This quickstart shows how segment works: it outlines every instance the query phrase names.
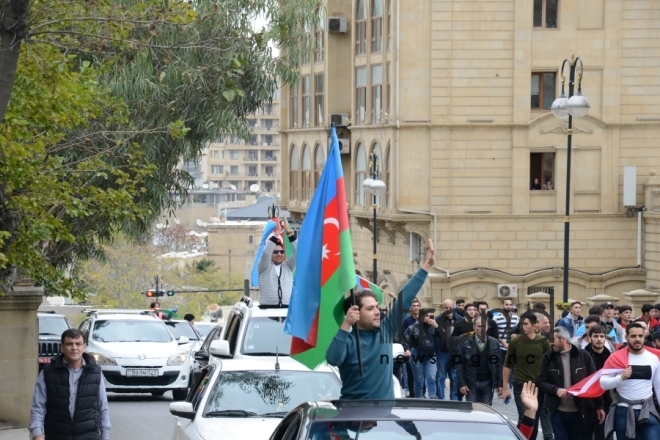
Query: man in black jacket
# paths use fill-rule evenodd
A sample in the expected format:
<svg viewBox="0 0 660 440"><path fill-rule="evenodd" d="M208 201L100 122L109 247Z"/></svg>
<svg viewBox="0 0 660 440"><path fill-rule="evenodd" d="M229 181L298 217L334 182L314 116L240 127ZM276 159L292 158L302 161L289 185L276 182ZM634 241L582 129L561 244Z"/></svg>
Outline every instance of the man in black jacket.
<svg viewBox="0 0 660 440"><path fill-rule="evenodd" d="M495 389L501 394L502 380L502 367L498 341L487 335L488 326L486 317L476 316L473 323L474 334L458 345L452 357L453 362L456 368L458 386L461 393L467 395L467 401L476 402L492 405L493 393Z"/></svg>
<svg viewBox="0 0 660 440"><path fill-rule="evenodd" d="M63 332L61 339L61 348L62 354L40 372L34 392L31 413L30 431L33 440L58 440L109 440L110 423L107 398L101 368L92 357L85 353L86 345L82 332L77 329L69 329Z"/></svg>
<svg viewBox="0 0 660 440"><path fill-rule="evenodd" d="M595 408L599 422L605 421L602 396L596 399L583 399L575 397L568 392L571 386L582 380L596 371L594 361L589 353L571 344L569 331L562 327L555 327L553 337L552 350L543 356L540 372L537 385L545 394L545 404L551 417L553 432L556 440L586 440L584 416L587 414L588 408Z"/></svg>
<svg viewBox="0 0 660 440"><path fill-rule="evenodd" d="M603 368L606 361L611 354L606 344L608 331L604 326L599 325L595 325L588 330L588 335L590 342L585 349L591 356L594 361L596 370ZM599 422L595 408L588 410L585 418L586 428L586 438L591 439L593 435L594 440L604 440L604 425ZM610 406L613 402L609 391L605 391L602 397L604 410L606 415L609 411Z"/></svg>

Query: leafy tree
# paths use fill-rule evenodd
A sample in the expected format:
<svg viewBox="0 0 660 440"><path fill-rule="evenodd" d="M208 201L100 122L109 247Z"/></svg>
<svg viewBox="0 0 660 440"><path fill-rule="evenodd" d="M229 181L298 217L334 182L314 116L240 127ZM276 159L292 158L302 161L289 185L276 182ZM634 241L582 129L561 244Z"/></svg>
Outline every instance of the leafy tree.
<svg viewBox="0 0 660 440"><path fill-rule="evenodd" d="M195 0L190 2L153 0L89 0L78 2L66 0L0 0L0 121L0 282L8 286L18 275L33 277L52 293L83 294L78 288L80 262L93 258L103 258L103 248L119 231L136 240L145 235L161 212L174 209L176 197L184 197L193 180L176 166L182 161L197 161L206 143L222 134L250 135L245 117L270 99L279 79L284 83L295 81L301 54L310 48L305 43L305 31L313 22L318 0ZM274 42L287 56L273 59L269 42ZM254 30L251 26L256 16L265 16L265 28Z"/></svg>

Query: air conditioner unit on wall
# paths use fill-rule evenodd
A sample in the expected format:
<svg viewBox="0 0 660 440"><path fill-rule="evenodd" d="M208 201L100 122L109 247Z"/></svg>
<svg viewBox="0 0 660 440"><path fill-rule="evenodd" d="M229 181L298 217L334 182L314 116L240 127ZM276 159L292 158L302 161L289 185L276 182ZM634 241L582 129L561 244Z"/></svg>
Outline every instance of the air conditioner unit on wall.
<svg viewBox="0 0 660 440"><path fill-rule="evenodd" d="M497 284L497 298L518 298L518 288L516 284Z"/></svg>
<svg viewBox="0 0 660 440"><path fill-rule="evenodd" d="M338 127L346 127L348 126L350 122L349 115L348 113L332 113L329 115L330 123L333 124Z"/></svg>
<svg viewBox="0 0 660 440"><path fill-rule="evenodd" d="M350 154L350 139L346 138L342 138L338 139L340 154ZM328 138L328 146L330 146L331 142L331 138Z"/></svg>
<svg viewBox="0 0 660 440"><path fill-rule="evenodd" d="M346 17L328 17L328 31L331 33L346 33L348 29L348 23Z"/></svg>

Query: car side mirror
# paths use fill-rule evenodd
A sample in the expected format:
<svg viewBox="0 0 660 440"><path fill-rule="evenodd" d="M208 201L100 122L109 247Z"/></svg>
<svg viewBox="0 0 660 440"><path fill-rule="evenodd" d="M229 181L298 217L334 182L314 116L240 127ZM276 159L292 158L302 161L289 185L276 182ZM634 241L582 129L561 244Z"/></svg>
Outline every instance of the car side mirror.
<svg viewBox="0 0 660 440"><path fill-rule="evenodd" d="M225 340L215 340L211 342L209 350L210 355L222 357L231 357L229 346L229 342Z"/></svg>
<svg viewBox="0 0 660 440"><path fill-rule="evenodd" d="M196 414L194 410L191 402L179 401L181 402L176 402L170 403L169 410L171 414L175 416L192 420Z"/></svg>
<svg viewBox="0 0 660 440"><path fill-rule="evenodd" d="M185 336L182 336L178 338L178 344L180 345L184 345L189 343L190 342L189 338Z"/></svg>
<svg viewBox="0 0 660 440"><path fill-rule="evenodd" d="M202 361L208 361L209 359L209 353L205 350L200 350L196 352L195 351L194 358L195 360Z"/></svg>

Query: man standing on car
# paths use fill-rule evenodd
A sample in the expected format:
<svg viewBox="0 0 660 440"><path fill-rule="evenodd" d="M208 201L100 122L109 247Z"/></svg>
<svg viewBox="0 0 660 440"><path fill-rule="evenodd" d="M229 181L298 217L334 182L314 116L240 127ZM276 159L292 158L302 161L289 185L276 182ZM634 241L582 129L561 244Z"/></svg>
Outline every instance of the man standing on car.
<svg viewBox="0 0 660 440"><path fill-rule="evenodd" d="M87 347L82 332L77 329L68 329L63 332L61 339L61 354L51 363L47 364L39 374L32 399L30 431L33 440L105 440L109 439L111 425L109 415L107 397L101 369L92 357L84 353Z"/></svg>
<svg viewBox="0 0 660 440"><path fill-rule="evenodd" d="M476 316L473 321L474 335L461 343L456 348L454 363L456 367L458 387L461 393L466 395L466 401L492 405L493 393L497 388L497 393L501 393L502 381L502 367L498 341L487 335L487 318L483 316Z"/></svg>
<svg viewBox="0 0 660 440"><path fill-rule="evenodd" d="M399 330L401 321L398 313L394 312L387 315L381 324L379 305L375 294L366 289L355 293L356 305L351 305L353 299L347 298L345 302L346 317L331 343L326 353L326 361L331 365L338 367L342 382L341 399L351 400L374 399L394 399L394 386L391 362L396 362L393 358L392 343L395 333ZM409 309L416 295L422 287L429 271L435 263L433 242L429 239L426 262L406 284L392 306L392 310L398 310L397 302L401 301L403 310ZM355 333L351 331L353 324L357 324L364 375L360 375L357 353L357 339Z"/></svg>
<svg viewBox="0 0 660 440"><path fill-rule="evenodd" d="M277 307L288 306L293 285L293 275L296 265L295 253L287 259L285 256L284 244L281 237L282 227L278 220L273 235L268 239L265 247L258 264L260 297L260 306L273 306ZM289 226L288 221L284 218L284 228L295 251L297 247L296 234Z"/></svg>
<svg viewBox="0 0 660 440"><path fill-rule="evenodd" d="M605 419L602 397L591 399L576 398L568 392L571 386L584 379L596 371L592 356L584 350L570 343L571 338L567 330L563 327L556 327L554 331L552 350L544 355L538 379L537 385L545 394L544 401L551 418L553 434L556 440L585 440L585 417L588 411L595 409L599 423Z"/></svg>

